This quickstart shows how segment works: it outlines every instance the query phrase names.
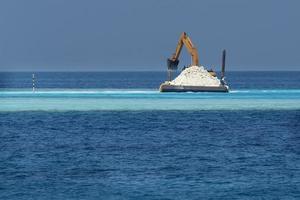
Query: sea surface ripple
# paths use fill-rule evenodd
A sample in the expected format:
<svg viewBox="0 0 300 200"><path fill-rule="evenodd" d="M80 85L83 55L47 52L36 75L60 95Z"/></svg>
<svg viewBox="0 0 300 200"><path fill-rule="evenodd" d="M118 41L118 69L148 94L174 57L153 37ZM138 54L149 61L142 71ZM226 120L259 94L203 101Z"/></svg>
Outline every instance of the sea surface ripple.
<svg viewBox="0 0 300 200"><path fill-rule="evenodd" d="M0 151L0 199L141 199L243 199L295 199L299 198L300 178L300 110L294 111L183 111L117 111L73 112L1 112L0 117Z"/></svg>

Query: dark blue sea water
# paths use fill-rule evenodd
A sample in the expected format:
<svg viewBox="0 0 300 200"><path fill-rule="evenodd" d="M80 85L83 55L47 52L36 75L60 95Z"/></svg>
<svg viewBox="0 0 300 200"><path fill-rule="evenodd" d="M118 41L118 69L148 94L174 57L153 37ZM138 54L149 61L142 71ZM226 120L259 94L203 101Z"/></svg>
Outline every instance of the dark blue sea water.
<svg viewBox="0 0 300 200"><path fill-rule="evenodd" d="M35 73L36 80L36 88L79 88L83 89L92 88L129 89L158 89L159 85L166 80L167 76L166 72L83 72L42 72L38 73ZM300 89L300 71L295 72L228 72L226 75L227 81L232 89ZM28 72L10 73L0 72L0 89L7 88L32 88L32 72Z"/></svg>
<svg viewBox="0 0 300 200"><path fill-rule="evenodd" d="M270 109L270 107L255 109L226 109L210 108L206 110L173 110L172 106L167 110L153 109L124 110L120 109L81 111L72 110L28 111L0 111L0 199L152 199L300 199L300 111L296 106L285 109L281 106ZM149 72L123 73L37 73L37 87L42 90L52 88L52 90L85 88L108 89L138 89L155 90L165 78L165 73L157 72ZM295 103L299 102L300 72L230 72L227 80L231 87L238 91L260 91L267 94L262 97L269 102L273 97L267 99L269 89L281 94L274 97L278 101ZM88 104L112 101L112 105L118 98L125 101L128 97L117 95L103 96L70 96L62 97L57 94L49 97L37 96L19 97L23 94L5 96L1 98L8 100L17 100L25 103L38 99L52 99L47 105L75 100L82 101L84 107L87 99L91 100ZM31 87L31 73L0 73L0 87L2 91L10 90L19 91ZM143 105L147 105L153 96L130 96L131 100L143 98L147 98ZM205 96L205 102L217 101L220 96ZM201 97L189 94L195 105L195 99L203 103ZM150 108L161 102L161 97L156 97ZM242 96L249 99L253 102L257 96ZM177 97L171 94L170 98L174 103ZM181 97L177 101L189 101ZM284 93L289 96L282 100ZM246 101L236 101L241 104Z"/></svg>

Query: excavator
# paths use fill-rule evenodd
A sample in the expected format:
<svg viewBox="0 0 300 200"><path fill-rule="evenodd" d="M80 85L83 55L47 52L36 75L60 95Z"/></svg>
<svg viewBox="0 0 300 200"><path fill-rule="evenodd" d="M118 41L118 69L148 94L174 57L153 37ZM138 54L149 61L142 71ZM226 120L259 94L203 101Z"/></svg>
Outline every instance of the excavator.
<svg viewBox="0 0 300 200"><path fill-rule="evenodd" d="M221 72L220 85L204 86L206 85L177 85L171 84L171 79L172 81L171 75L172 71L174 71L178 69L179 59L180 54L184 44L185 45L190 55L191 55L192 61L191 65L194 66L199 66L199 59L198 52L196 48L193 44L191 40L184 31L180 37L175 51L170 58L167 59L168 77L169 80L161 84L159 88L160 92L228 92L229 88L226 82L225 81L225 60L226 52L227 51L223 50L222 55L222 65ZM216 72L215 72L211 69L212 70L207 70L211 76L216 77Z"/></svg>
<svg viewBox="0 0 300 200"><path fill-rule="evenodd" d="M183 32L180 37L174 54L172 54L171 58L168 58L167 60L167 64L169 73L170 73L170 71L177 70L178 68L179 61L178 59L180 55L183 45L185 45L188 51L191 56L192 60L192 66L199 66L199 59L198 52L196 48L193 44L191 40L186 33L187 32ZM216 73L211 69L207 71L213 76L216 76ZM169 74L169 78L171 77L170 74Z"/></svg>

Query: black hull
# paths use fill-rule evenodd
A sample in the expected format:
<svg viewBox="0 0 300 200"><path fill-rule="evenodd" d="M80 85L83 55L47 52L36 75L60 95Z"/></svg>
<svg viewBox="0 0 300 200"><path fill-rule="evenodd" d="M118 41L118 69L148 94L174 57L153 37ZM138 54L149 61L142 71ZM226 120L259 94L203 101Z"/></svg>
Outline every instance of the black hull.
<svg viewBox="0 0 300 200"><path fill-rule="evenodd" d="M224 85L216 86L178 86L166 84L164 84L164 83L160 85L160 92L229 92L229 91L228 87Z"/></svg>

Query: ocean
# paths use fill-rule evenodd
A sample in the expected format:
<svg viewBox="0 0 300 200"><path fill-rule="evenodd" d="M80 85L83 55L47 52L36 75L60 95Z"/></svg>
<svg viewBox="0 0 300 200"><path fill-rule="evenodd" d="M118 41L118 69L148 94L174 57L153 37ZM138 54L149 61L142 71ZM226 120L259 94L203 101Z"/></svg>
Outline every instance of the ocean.
<svg viewBox="0 0 300 200"><path fill-rule="evenodd" d="M36 90L32 93L32 72L0 72L0 199L143 199L149 200L160 199L300 199L300 72L227 72L227 81L231 89L230 93L158 93L158 87L166 78L165 72L45 72L35 73Z"/></svg>

